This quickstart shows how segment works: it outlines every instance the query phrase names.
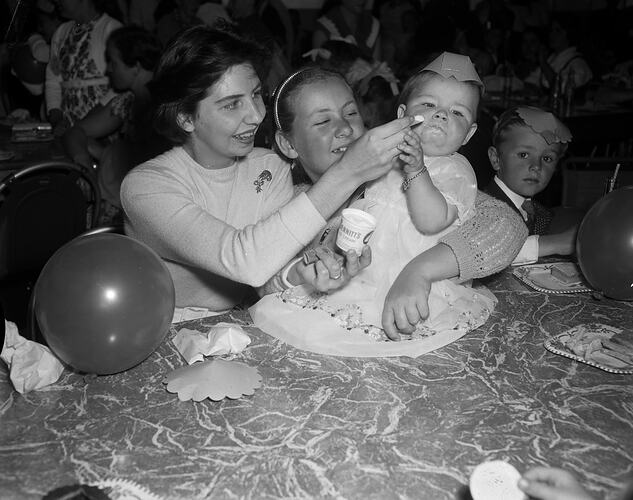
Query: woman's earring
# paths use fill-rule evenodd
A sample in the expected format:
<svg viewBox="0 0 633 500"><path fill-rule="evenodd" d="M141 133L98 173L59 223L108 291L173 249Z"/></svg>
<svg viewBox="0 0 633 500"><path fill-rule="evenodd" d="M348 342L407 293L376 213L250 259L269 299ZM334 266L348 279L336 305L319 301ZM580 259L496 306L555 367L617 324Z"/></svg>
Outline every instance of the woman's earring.
<svg viewBox="0 0 633 500"><path fill-rule="evenodd" d="M294 170L296 166L296 161L294 160L292 161L290 166L291 170Z"/></svg>

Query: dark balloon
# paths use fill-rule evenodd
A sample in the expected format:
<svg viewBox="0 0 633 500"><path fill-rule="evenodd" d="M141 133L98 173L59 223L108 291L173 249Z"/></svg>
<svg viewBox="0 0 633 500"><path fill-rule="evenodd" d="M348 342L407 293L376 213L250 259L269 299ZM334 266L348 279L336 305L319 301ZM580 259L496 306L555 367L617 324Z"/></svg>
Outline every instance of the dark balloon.
<svg viewBox="0 0 633 500"><path fill-rule="evenodd" d="M60 359L80 372L99 374L111 374L129 369L147 358L161 343L168 331L173 317L175 302L174 286L169 272L162 260L147 246L129 237L117 234L107 233L78 237L59 249L50 259L42 271L34 290L35 315L44 338L51 349Z"/></svg>
<svg viewBox="0 0 633 500"><path fill-rule="evenodd" d="M612 191L594 204L585 216L579 228L577 240L577 255L579 264L583 274L592 287L609 297L621 300L633 300L633 185Z"/></svg>

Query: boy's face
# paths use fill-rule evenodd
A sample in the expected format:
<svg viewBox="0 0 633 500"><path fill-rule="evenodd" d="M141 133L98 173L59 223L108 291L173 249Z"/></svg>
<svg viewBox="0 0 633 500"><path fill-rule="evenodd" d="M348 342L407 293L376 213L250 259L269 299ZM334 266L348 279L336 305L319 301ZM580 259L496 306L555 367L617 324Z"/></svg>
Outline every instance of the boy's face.
<svg viewBox="0 0 633 500"><path fill-rule="evenodd" d="M442 156L449 155L455 152L472 137L477 127L475 121L477 108L479 101L479 91L472 85L458 81L454 78L445 78L439 75L432 75L423 81L418 88L411 95L407 103L398 106L398 117L405 115L423 115L426 120L414 128L421 138L424 154L428 156Z"/></svg>
<svg viewBox="0 0 633 500"><path fill-rule="evenodd" d="M488 153L490 161L499 178L514 192L524 197L529 198L544 190L548 184L565 149L561 143L548 144L543 137L526 126L515 125L504 132L498 148L490 147Z"/></svg>

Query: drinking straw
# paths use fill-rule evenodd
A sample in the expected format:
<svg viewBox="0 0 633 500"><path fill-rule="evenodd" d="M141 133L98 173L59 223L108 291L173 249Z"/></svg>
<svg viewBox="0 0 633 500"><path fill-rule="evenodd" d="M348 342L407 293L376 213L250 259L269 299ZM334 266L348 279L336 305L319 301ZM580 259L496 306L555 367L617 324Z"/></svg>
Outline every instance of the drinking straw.
<svg viewBox="0 0 633 500"><path fill-rule="evenodd" d="M614 189L617 177L621 165L622 164L618 163L615 168L614 173L610 180L609 185L609 191L611 191Z"/></svg>

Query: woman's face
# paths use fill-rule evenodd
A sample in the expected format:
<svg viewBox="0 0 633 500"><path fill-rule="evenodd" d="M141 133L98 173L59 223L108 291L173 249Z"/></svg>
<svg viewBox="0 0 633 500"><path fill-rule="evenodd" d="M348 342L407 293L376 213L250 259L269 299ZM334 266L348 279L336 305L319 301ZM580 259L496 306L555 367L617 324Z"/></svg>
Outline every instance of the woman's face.
<svg viewBox="0 0 633 500"><path fill-rule="evenodd" d="M349 145L364 133L364 125L351 90L345 81L340 78L333 77L304 85L292 98L294 110L294 120L291 132L286 136L303 168L308 176L315 181L336 162L340 160Z"/></svg>
<svg viewBox="0 0 633 500"><path fill-rule="evenodd" d="M119 91L131 89L132 88L138 72L137 68L134 66L127 66L122 59L119 49L109 43L106 49L106 57L107 63L106 74L108 75L111 85L114 89Z"/></svg>
<svg viewBox="0 0 633 500"><path fill-rule="evenodd" d="M254 146L255 134L265 115L265 108L262 97L261 82L251 64L241 64L229 68L219 81L208 89L207 97L200 101L195 115L179 115L181 127L190 134L185 146L197 162L209 168L226 168L238 157L242 157L250 153Z"/></svg>

